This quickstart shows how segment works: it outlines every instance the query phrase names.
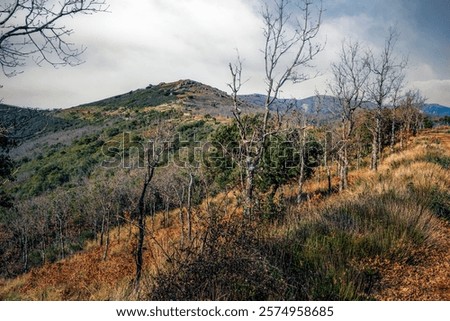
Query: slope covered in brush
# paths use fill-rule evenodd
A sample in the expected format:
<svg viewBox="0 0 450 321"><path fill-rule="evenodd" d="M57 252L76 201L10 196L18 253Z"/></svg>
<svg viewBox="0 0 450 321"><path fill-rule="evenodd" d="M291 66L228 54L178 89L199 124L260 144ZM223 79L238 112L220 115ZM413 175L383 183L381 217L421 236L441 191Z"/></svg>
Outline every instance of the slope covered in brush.
<svg viewBox="0 0 450 321"><path fill-rule="evenodd" d="M298 206L290 197L293 186L285 185L276 200L284 216L275 221L257 220L250 222L243 221L238 192L219 194L195 206L192 237L188 240L186 228L179 219L179 209L159 212L156 216L147 218L148 237L145 246L145 281L139 293L134 292L132 284L134 269L135 226L126 223L109 231L109 242L90 241L79 254L61 261L46 265L16 279L2 282L0 293L1 299L26 299L85 300L126 299L233 300L349 300L360 299L399 300L448 300L448 267L450 255L449 231L450 177L448 172L450 139L447 129L439 131L429 131L412 140L407 150L388 156L383 162L378 173L362 170L352 172L350 176L351 188L344 193L327 195L326 180L321 178L306 182L307 201Z"/></svg>

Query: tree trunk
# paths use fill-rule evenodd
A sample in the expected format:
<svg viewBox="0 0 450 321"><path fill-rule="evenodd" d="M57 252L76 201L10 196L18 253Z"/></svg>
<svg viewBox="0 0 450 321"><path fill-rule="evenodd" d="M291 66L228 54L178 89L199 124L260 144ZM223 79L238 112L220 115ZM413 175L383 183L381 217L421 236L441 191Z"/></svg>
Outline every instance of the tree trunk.
<svg viewBox="0 0 450 321"><path fill-rule="evenodd" d="M105 225L105 214L103 211L102 216L101 230L100 237L100 246L103 246L104 241Z"/></svg>
<svg viewBox="0 0 450 321"><path fill-rule="evenodd" d="M248 159L247 158L246 169L246 180L245 199L244 218L249 219L252 217L253 211L253 201L254 179L254 174L255 168L253 162L252 162Z"/></svg>
<svg viewBox="0 0 450 321"><path fill-rule="evenodd" d="M300 204L302 201L303 192L304 178L305 161L304 160L304 148L302 145L301 149L302 149L300 153L301 157L300 162L300 170L298 182L297 202L297 204Z"/></svg>
<svg viewBox="0 0 450 321"><path fill-rule="evenodd" d="M59 258L64 259L65 257L65 248L63 230L63 225L61 217L58 214L57 218L59 223L59 229L60 253L61 257Z"/></svg>
<svg viewBox="0 0 450 321"><path fill-rule="evenodd" d="M122 224L121 224L119 212L117 210L116 215L116 222L118 230L118 233L117 242L120 243L121 237L121 228Z"/></svg>
<svg viewBox="0 0 450 321"><path fill-rule="evenodd" d="M343 144L338 154L340 165L340 174L339 191L341 192L346 189L347 189L348 185L348 143L351 133L352 123L348 124L344 118L342 121L342 142Z"/></svg>
<svg viewBox="0 0 450 321"><path fill-rule="evenodd" d="M183 208L185 188L183 185L181 194L179 194L179 210L180 230L180 242L182 248L184 244L185 224Z"/></svg>
<svg viewBox="0 0 450 321"><path fill-rule="evenodd" d="M327 190L328 190L328 194L331 194L332 187L331 176L331 172L329 164L328 155L328 147L329 149L328 142L328 138L329 137L325 138L324 158L324 167L326 168L327 180L328 185Z"/></svg>
<svg viewBox="0 0 450 321"><path fill-rule="evenodd" d="M108 253L110 244L110 222L109 213L108 216L106 220L106 236L105 247L103 256L103 260L106 260L107 258Z"/></svg>
<svg viewBox="0 0 450 321"><path fill-rule="evenodd" d="M349 164L348 159L348 152L347 145L345 145L344 154L343 175L344 173L343 180L343 188L346 189L348 188L348 168Z"/></svg>
<svg viewBox="0 0 450 321"><path fill-rule="evenodd" d="M28 270L29 261L28 248L28 237L26 231L23 231L23 257L24 269L23 267L24 272L27 272Z"/></svg>
<svg viewBox="0 0 450 321"><path fill-rule="evenodd" d="M332 185L331 170L329 165L328 164L326 168L327 172L327 176L328 188L328 194L331 194L332 192Z"/></svg>
<svg viewBox="0 0 450 321"><path fill-rule="evenodd" d="M339 191L341 192L346 189L348 188L348 163L347 150L347 146L345 142L342 148L339 152L339 160L340 166L339 175L340 179L339 184Z"/></svg>
<svg viewBox="0 0 450 321"><path fill-rule="evenodd" d="M392 119L391 128L391 133L390 150L392 154L394 152L395 140L395 119Z"/></svg>
<svg viewBox="0 0 450 321"><path fill-rule="evenodd" d="M140 290L139 289L140 281L142 276L143 260L143 247L145 236L145 220L144 213L143 211L139 214L138 223L139 232L138 235L138 241L136 255L136 266L135 287L136 291Z"/></svg>
<svg viewBox="0 0 450 321"><path fill-rule="evenodd" d="M404 148L404 129L402 125L402 128L400 130L400 149L403 150Z"/></svg>
<svg viewBox="0 0 450 321"><path fill-rule="evenodd" d="M191 241L192 239L192 210L191 208L192 192L194 180L192 173L189 173L189 178L190 178L188 187L187 204L187 210L188 236L188 240Z"/></svg>
<svg viewBox="0 0 450 321"><path fill-rule="evenodd" d="M372 159L371 168L374 172L378 170L379 153L379 147L381 143L379 140L380 136L381 128L381 121L377 115L376 119L375 120L375 129L372 133Z"/></svg>
<svg viewBox="0 0 450 321"><path fill-rule="evenodd" d="M378 144L377 148L378 148L377 154L378 152L377 165L377 170L381 159L382 159L382 154L383 150L382 147L383 141L381 123L381 117L377 126L378 134L378 138L377 140Z"/></svg>
<svg viewBox="0 0 450 321"><path fill-rule="evenodd" d="M136 274L134 282L135 284L135 290L139 292L140 281L142 276L143 260L143 247L145 236L145 198L148 186L149 185L153 175L153 169L151 169L148 175L146 175L138 204L138 241L136 251L136 258L135 256L136 264Z"/></svg>

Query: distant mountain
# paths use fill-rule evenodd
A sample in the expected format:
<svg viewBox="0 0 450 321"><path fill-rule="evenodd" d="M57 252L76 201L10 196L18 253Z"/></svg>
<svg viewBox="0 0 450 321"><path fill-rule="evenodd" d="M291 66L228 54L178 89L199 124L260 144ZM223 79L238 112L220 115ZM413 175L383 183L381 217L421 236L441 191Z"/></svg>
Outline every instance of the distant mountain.
<svg viewBox="0 0 450 321"><path fill-rule="evenodd" d="M310 114L319 114L323 116L336 114L331 111L336 110L336 98L329 96L312 96L304 99L278 99L272 104L271 109L276 110L296 109L300 109ZM425 104L422 110L427 115L435 117L439 117L450 116L450 107L443 106L438 104ZM254 105L262 107L265 103L266 96L261 94L252 94L250 95L242 95L238 97L244 101ZM373 104L368 102L364 104L366 108L373 108Z"/></svg>
<svg viewBox="0 0 450 321"><path fill-rule="evenodd" d="M425 104L424 108L423 109L424 113L430 116L437 117L441 117L450 116L450 107L443 106L438 104Z"/></svg>
<svg viewBox="0 0 450 321"><path fill-rule="evenodd" d="M308 113L329 113L332 108L335 104L335 98L331 96L324 96L312 96L307 98L301 99L286 99L282 98L276 99L274 103L270 106L272 110L279 110L284 111L290 109L301 109ZM261 94L252 94L248 95L240 95L239 98L243 101L261 107L265 105L266 96Z"/></svg>
<svg viewBox="0 0 450 321"><path fill-rule="evenodd" d="M331 96L321 95L323 96L313 96L301 99L278 99L270 106L271 110L277 110L281 112L292 111L301 111L321 122L333 121L337 119L338 113L336 110L336 99ZM250 104L263 107L265 103L266 96L261 94L252 94L250 95L243 95L239 96L240 99Z"/></svg>

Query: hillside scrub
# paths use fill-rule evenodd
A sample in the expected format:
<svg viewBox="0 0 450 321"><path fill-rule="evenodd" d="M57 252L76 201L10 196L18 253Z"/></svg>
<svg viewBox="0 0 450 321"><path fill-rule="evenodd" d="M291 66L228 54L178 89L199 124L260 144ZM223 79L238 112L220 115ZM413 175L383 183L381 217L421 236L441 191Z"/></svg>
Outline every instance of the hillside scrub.
<svg viewBox="0 0 450 321"><path fill-rule="evenodd" d="M354 187L347 193L331 197L308 210L299 206L279 224L259 225L259 231L250 233L237 233L232 237L224 237L220 245L189 258L156 277L156 288L149 294L150 299L168 300L354 300L380 298L380 283L388 266L411 266L420 265L424 248L432 253L436 252L435 235L442 227L436 216L448 215L448 204L450 176L444 168L435 164L429 155L437 154L444 158L446 152L438 144L425 142L401 154L394 154L385 161L378 174L371 174L360 180L353 174ZM395 161L398 166L389 166ZM430 162L422 161L430 158Z"/></svg>
<svg viewBox="0 0 450 321"><path fill-rule="evenodd" d="M261 214L251 222L242 221L241 197L238 191L232 190L212 196L207 193L212 183L200 173L197 179L202 191L193 210L193 235L191 240L184 238L186 229L178 217L186 215L185 203L177 207L177 195L169 195L171 187L180 186L181 179L169 186L163 177L156 181L161 184L161 197L175 202L167 208L160 207L157 214L147 218L147 239L145 244L143 284L139 293L135 293L129 285L133 274L136 227L127 219L125 207L111 217L103 208L93 209L97 215L89 223L97 234L89 236L80 253L52 263L49 255L45 265L17 278L0 282L0 299L63 300L131 300L135 299L182 300L326 300L413 299L422 298L419 289L425 285L417 281L406 297L394 289L394 281L411 279L411 275L401 275L402 271L430 273L425 264L428 259L440 258L435 265L445 264L449 254L448 244L443 236L449 228L440 218L448 217L450 176L441 159L448 157L449 136L440 132L428 132L411 141L409 149L388 156L380 165L378 173L361 170L349 173L349 190L339 194L321 194L325 181L312 180L305 183L306 201L299 205L290 194L293 187L288 184L281 187L275 198L276 207L283 213L270 220ZM439 276L447 270L441 268L436 271L435 288L445 288ZM425 299L444 299L447 292L438 291ZM46 243L39 243L37 258L45 248ZM108 229L103 229L103 220L112 221ZM61 256L57 242L55 243L55 257ZM126 194L131 210L133 196ZM114 179L120 182L123 176L117 175ZM116 226L116 217L122 221ZM170 175L167 169L163 173Z"/></svg>
<svg viewBox="0 0 450 321"><path fill-rule="evenodd" d="M357 199L341 200L341 204L329 204L309 212L299 210L296 214L301 218L296 222L289 220L276 228L265 226L268 231L256 233L235 233L233 237L227 236L216 247L209 245L208 249L174 267L156 278L157 285L150 295L150 299L165 300L340 300L370 299L378 280L382 277L379 272L371 268L369 261L383 259L395 262L414 262L415 247L424 246L429 239L435 223L431 213L409 195L399 194L391 191L376 195L362 195Z"/></svg>

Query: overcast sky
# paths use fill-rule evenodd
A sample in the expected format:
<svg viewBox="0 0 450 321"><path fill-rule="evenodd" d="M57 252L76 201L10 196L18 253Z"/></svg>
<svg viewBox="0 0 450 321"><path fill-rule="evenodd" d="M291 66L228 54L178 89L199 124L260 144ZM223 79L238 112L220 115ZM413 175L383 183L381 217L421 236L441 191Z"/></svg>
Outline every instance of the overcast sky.
<svg viewBox="0 0 450 321"><path fill-rule="evenodd" d="M54 69L51 65L39 67L32 62L22 69L23 73L11 78L0 75L0 94L4 103L26 107L51 108L67 108L162 82L169 82L181 79L193 79L226 91L229 80L228 63L235 58L237 47L244 62L244 78L248 80L241 93L264 93L262 52L262 27L258 0L109 0L111 12L87 16L79 16L64 22L75 30L69 41L88 47L83 56L84 65ZM450 106L450 0L324 0L325 11L319 39L327 46L313 63L323 76L294 86L287 86L282 94L286 97L304 98L314 94L315 89L323 92L328 75L330 62L335 60L344 37L360 41L375 48L382 46L389 27L395 25L400 33L398 54L409 56L409 67L407 73L408 88L420 89L430 102Z"/></svg>

